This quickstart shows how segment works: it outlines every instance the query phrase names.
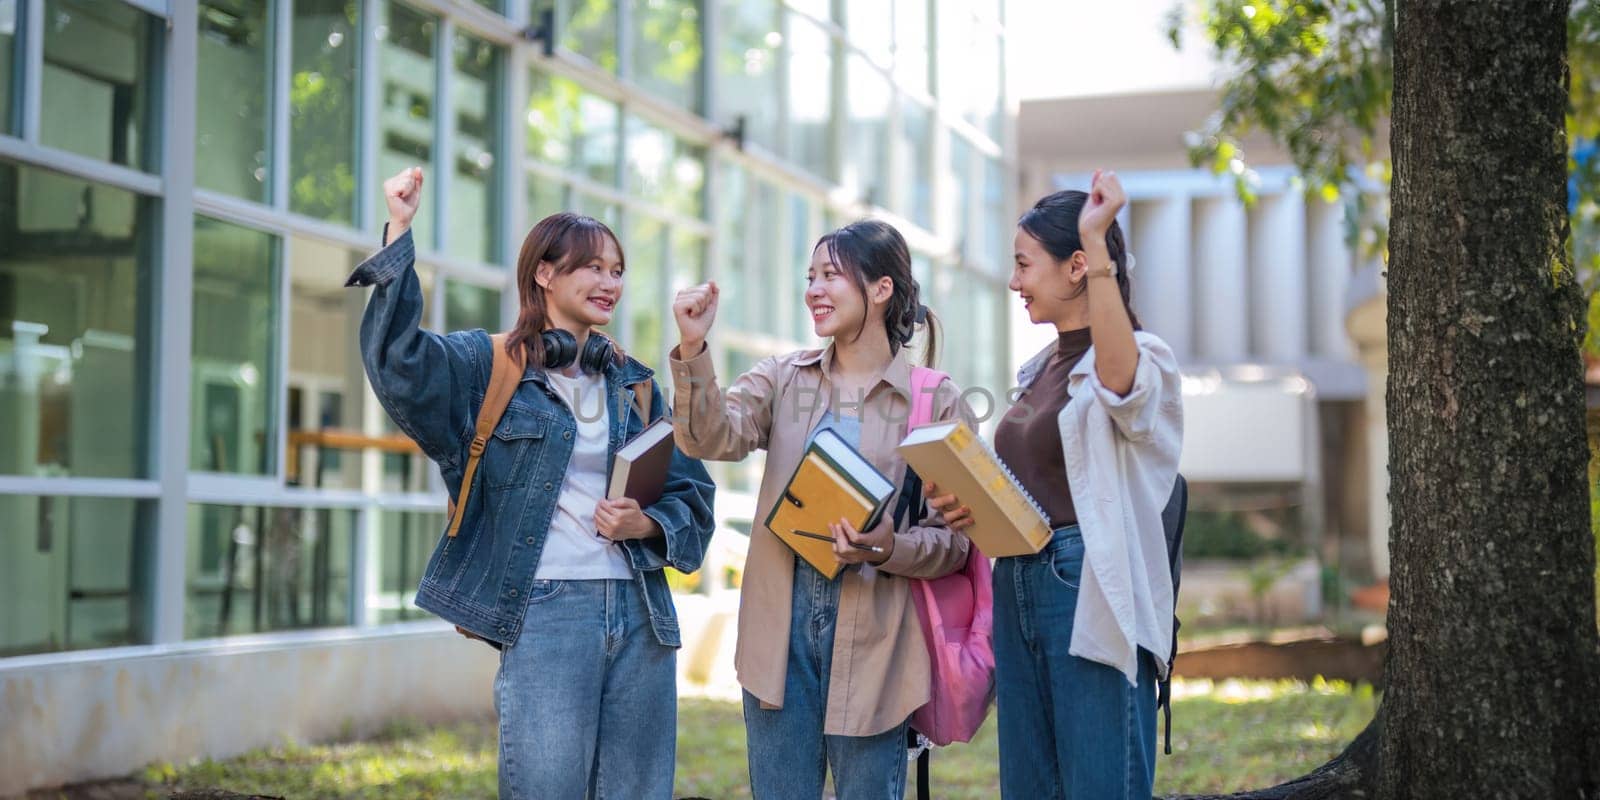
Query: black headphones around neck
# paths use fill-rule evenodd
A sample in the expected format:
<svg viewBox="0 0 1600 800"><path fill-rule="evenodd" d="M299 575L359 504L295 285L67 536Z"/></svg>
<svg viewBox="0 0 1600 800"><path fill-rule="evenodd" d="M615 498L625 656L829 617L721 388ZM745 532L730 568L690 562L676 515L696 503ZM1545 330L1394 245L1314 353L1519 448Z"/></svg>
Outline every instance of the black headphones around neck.
<svg viewBox="0 0 1600 800"><path fill-rule="evenodd" d="M542 332L541 337L544 353L544 364L547 369L557 370L565 368L577 360L582 371L591 375L603 373L606 364L614 359L614 348L610 338L597 332L591 332L584 345L580 357L575 335L563 329L553 328Z"/></svg>

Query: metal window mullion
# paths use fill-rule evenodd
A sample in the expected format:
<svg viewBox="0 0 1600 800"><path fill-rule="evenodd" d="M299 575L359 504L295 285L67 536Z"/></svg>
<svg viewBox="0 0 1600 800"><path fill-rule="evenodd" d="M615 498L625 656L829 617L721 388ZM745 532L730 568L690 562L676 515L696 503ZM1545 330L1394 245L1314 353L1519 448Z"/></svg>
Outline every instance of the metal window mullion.
<svg viewBox="0 0 1600 800"><path fill-rule="evenodd" d="M0 157L7 157L49 170L144 195L158 196L162 193L163 182L161 177L66 151L43 146L0 134Z"/></svg>
<svg viewBox="0 0 1600 800"><path fill-rule="evenodd" d="M373 522L378 512L370 505L364 505L356 509L356 516L351 567L350 594L347 599L351 625L355 627L369 627L377 621L368 619L369 604L368 600L378 585L377 566L382 562L375 552L369 552L375 543L372 533Z"/></svg>
<svg viewBox="0 0 1600 800"><path fill-rule="evenodd" d="M23 6L24 12L22 39L24 54L20 129L24 140L33 144L39 143L42 107L42 85L44 42L44 0L24 0Z"/></svg>
<svg viewBox="0 0 1600 800"><path fill-rule="evenodd" d="M450 252L449 220L450 188L454 182L454 124L455 116L453 83L454 67L452 56L456 26L449 17L439 18L435 46L435 88L434 111L435 146L433 150L433 197L424 199L424 203L431 201L434 211L433 249L441 253Z"/></svg>
<svg viewBox="0 0 1600 800"><path fill-rule="evenodd" d="M364 231L375 232L381 227L384 209L372 190L382 178L378 174L378 149L381 145L380 109L382 82L380 72L381 43L377 37L377 29L384 24L387 0L367 0L361 4L361 17L358 36L361 43L358 55L360 83L358 102L358 166L356 174L357 227Z"/></svg>
<svg viewBox="0 0 1600 800"><path fill-rule="evenodd" d="M154 499L161 495L161 487L158 481L141 479L101 478L63 478L55 477L43 478L24 476L0 476L0 495L23 495L65 497L104 497Z"/></svg>
<svg viewBox="0 0 1600 800"><path fill-rule="evenodd" d="M616 77L637 83L635 73L631 43L631 37L634 29L633 14L634 2L630 0L619 0L616 4L616 17L614 31L616 46L617 68Z"/></svg>
<svg viewBox="0 0 1600 800"><path fill-rule="evenodd" d="M289 151L292 78L292 56L293 0L273 0L271 7L272 11L271 39L274 44L270 98L271 98L269 152L267 168L270 185L269 199L272 207L281 211L288 208L290 180L290 155Z"/></svg>
<svg viewBox="0 0 1600 800"><path fill-rule="evenodd" d="M166 49L162 167L165 192L161 218L161 258L157 310L157 377L154 427L156 476L161 489L156 515L155 548L152 561L151 638L155 644L180 641L184 636L187 530L187 501L193 299L193 190L195 175L195 90L198 55L197 44L198 11L194 3L180 3L173 10Z"/></svg>

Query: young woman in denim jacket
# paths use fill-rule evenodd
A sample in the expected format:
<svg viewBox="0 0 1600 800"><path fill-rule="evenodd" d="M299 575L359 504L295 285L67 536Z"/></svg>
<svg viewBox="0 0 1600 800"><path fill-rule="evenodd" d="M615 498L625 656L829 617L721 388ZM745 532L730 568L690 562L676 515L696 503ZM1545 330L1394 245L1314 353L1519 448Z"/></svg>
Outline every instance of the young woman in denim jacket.
<svg viewBox="0 0 1600 800"><path fill-rule="evenodd" d="M1055 534L1039 554L999 559L994 570L996 672L1002 797L1010 798L1150 798L1155 768L1156 682L1171 657L1172 590L1161 514L1175 482L1182 434L1181 379L1172 351L1161 339L1140 329L1130 309L1129 263L1116 216L1126 199L1115 173L1096 173L1089 192L1061 191L1041 199L1019 222L1010 289L1020 295L1033 323L1054 325L1059 339L1023 366L1017 379L1025 391L1003 417L996 433L996 452L1049 515ZM934 502L939 508L956 509L960 500L946 497Z"/></svg>
<svg viewBox="0 0 1600 800"><path fill-rule="evenodd" d="M950 531L936 514L915 514L904 529L895 530L890 513L873 531L856 531L842 519L827 532L834 537L834 556L847 566L832 581L787 547L763 523L818 429L830 428L858 447L865 458L900 487L905 467L895 448L907 429L911 366L905 346L928 315L919 301L906 242L892 226L867 219L824 236L814 249L803 296L817 336L829 341L827 347L766 358L721 391L705 343L719 304L719 289L711 283L680 291L673 306L681 340L673 355L676 441L689 454L708 459L737 461L758 448L766 450L766 464L754 516L739 609L736 667L743 688L750 780L757 800L818 799L830 766L839 800L881 800L903 796L906 766L905 733L908 716L930 697L930 663L906 578L939 577L963 567L969 549L965 537ZM972 418L953 383L945 381L934 394L934 419Z"/></svg>
<svg viewBox="0 0 1600 800"><path fill-rule="evenodd" d="M634 500L604 500L608 464L620 444L643 428L630 388L652 375L640 362L606 349L595 327L608 323L623 291L624 264L618 240L602 222L572 214L556 214L539 222L524 240L516 269L521 312L505 346L522 350L529 366L485 449L457 537L443 537L428 564L417 597L418 605L501 648L494 696L499 717L499 796L507 798L670 798L675 758L677 618L662 569L697 570L713 530L713 486L701 462L674 452L662 499L642 510ZM422 171L412 167L383 184L389 212L385 248L356 268L348 285L375 287L359 332L364 365L377 396L398 426L436 463L453 497L457 495L494 357L490 335L480 330L439 335L419 328L423 303L409 227L421 198ZM648 401L651 417L664 413L663 395L657 386Z"/></svg>

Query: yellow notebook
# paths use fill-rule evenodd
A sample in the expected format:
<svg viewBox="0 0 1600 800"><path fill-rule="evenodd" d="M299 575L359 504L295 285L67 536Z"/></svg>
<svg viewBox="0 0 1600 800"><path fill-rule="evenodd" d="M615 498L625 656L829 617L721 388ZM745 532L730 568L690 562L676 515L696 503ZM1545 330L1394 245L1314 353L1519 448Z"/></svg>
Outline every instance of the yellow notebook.
<svg viewBox="0 0 1600 800"><path fill-rule="evenodd" d="M836 558L828 525L847 518L860 532L876 528L894 488L888 479L832 430L823 430L810 444L790 480L765 520L766 527L821 573L832 579L844 566Z"/></svg>
<svg viewBox="0 0 1600 800"><path fill-rule="evenodd" d="M1002 557L1037 553L1048 541L1052 532L1045 514L989 446L960 420L917 427L907 435L898 448L902 456L924 481L936 484L941 492L955 494L972 512L974 525L963 531L987 557Z"/></svg>

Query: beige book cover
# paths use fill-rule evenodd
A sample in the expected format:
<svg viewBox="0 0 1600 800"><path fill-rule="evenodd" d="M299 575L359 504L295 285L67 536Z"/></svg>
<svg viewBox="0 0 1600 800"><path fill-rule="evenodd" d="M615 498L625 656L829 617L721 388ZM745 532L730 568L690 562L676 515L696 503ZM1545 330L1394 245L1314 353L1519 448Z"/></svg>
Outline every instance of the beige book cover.
<svg viewBox="0 0 1600 800"><path fill-rule="evenodd" d="M1037 553L1048 541L1052 532L1044 513L989 446L961 420L920 426L909 433L897 448L900 454L924 481L936 484L941 492L954 494L971 510L974 524L963 531L987 557L1003 557Z"/></svg>

